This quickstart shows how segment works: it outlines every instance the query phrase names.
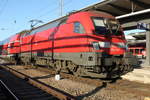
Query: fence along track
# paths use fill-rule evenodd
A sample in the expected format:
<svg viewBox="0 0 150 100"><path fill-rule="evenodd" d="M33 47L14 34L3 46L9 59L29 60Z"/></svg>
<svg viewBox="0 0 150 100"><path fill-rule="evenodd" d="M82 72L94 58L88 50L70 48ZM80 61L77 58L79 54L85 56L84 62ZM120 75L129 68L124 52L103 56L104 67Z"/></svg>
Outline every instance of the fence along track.
<svg viewBox="0 0 150 100"><path fill-rule="evenodd" d="M55 88L50 86L43 83L28 76L13 69L8 67L5 65L6 66L1 65L0 67L12 73L18 77L25 80L29 83L33 85L34 86L35 86L43 90L44 91L45 91L50 94L56 97L61 100L75 100L77 99L73 96L67 93Z"/></svg>

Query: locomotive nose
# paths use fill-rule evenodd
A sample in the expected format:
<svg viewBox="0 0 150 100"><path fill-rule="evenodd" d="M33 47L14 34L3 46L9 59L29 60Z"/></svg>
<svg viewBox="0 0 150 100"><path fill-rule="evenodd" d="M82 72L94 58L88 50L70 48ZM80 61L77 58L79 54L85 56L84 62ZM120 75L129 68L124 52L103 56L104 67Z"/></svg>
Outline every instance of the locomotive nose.
<svg viewBox="0 0 150 100"><path fill-rule="evenodd" d="M116 42L118 43L112 42L110 48L109 54L112 55L120 55L125 53L127 49L127 45L125 43L121 42Z"/></svg>
<svg viewBox="0 0 150 100"><path fill-rule="evenodd" d="M104 50L102 51L110 55L123 55L124 53L125 51L126 53L127 47L126 43L122 42L100 42L102 41L93 43L93 46L95 50L101 50L99 49Z"/></svg>

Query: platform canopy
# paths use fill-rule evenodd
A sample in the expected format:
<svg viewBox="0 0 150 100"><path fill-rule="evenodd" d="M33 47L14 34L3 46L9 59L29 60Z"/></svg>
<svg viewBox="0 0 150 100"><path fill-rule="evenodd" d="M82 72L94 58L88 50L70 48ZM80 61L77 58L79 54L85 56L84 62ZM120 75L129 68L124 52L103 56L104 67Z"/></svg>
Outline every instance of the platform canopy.
<svg viewBox="0 0 150 100"><path fill-rule="evenodd" d="M129 30L134 28L135 30L137 23L145 23L150 22L150 0L104 0L100 2L89 6L85 8L81 9L81 11L95 10L99 11L103 11L109 13L113 15L119 20L122 25L124 29L125 30Z"/></svg>
<svg viewBox="0 0 150 100"><path fill-rule="evenodd" d="M131 36L135 38L137 39L135 40L146 40L146 32L137 32L139 33L134 33L128 34Z"/></svg>

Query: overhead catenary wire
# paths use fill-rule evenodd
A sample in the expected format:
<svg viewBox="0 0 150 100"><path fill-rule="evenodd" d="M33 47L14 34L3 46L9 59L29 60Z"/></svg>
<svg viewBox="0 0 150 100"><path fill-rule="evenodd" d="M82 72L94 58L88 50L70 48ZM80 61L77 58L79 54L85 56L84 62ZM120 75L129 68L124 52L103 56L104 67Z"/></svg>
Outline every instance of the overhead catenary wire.
<svg viewBox="0 0 150 100"><path fill-rule="evenodd" d="M60 16L64 15L63 14L63 5L64 7L63 2L65 0L60 0Z"/></svg>
<svg viewBox="0 0 150 100"><path fill-rule="evenodd" d="M50 4L50 3L41 8L36 10L35 12L42 12L40 11L47 9L45 8L51 7ZM29 21L34 19L38 19L38 16L37 18L33 18L30 16L25 16L25 19ZM23 30L21 28L24 24L23 22L23 24L18 26L17 29L14 29L17 30ZM51 0L51 3L54 4L57 2L54 0L53 1ZM18 23L17 22L16 18L14 21L14 24ZM52 4L52 6L53 6L53 5ZM55 9L56 9L56 8L55 7ZM39 16L39 18L40 18L40 17ZM28 22L27 21L27 23L28 23ZM14 31L14 30L13 30L13 31Z"/></svg>
<svg viewBox="0 0 150 100"><path fill-rule="evenodd" d="M53 7L54 5L54 3L55 5L57 1L54 0L49 3L45 5L43 5L45 6L41 8L34 12L39 12L47 10L49 7Z"/></svg>
<svg viewBox="0 0 150 100"><path fill-rule="evenodd" d="M36 16L37 19L47 15L48 14L55 13L53 12L59 9L62 9L61 13L59 13L59 15L63 16L63 8L60 8L60 2L59 5L56 7L44 13L37 17ZM64 7L72 3L73 0L68 0L67 2L63 2L61 5ZM60 11L59 10L59 12L60 12Z"/></svg>
<svg viewBox="0 0 150 100"><path fill-rule="evenodd" d="M48 19L45 16L50 16L53 13L53 14L59 12L59 7L61 7L59 6L59 3L57 3L57 6L54 7L54 5L56 5L56 1L55 0L50 1L50 4L48 5L47 3L46 6L40 9L40 11L38 10L38 12L40 12L40 13L43 12L43 10L49 9L49 7L52 7L53 6L54 8L52 8L46 12L43 13L43 14L40 14L39 16L36 17L32 17L32 16L28 17L26 16L25 18L29 20L32 20L32 19L43 19L44 18L47 19L48 22L50 20L54 18L48 17L51 18L51 19ZM68 5L72 4L73 0L64 0L63 6L64 5L64 9L65 9L66 6L68 8ZM86 1L89 1L89 0L86 0ZM17 28L17 31L19 28ZM66 13L64 13L62 15ZM57 14L54 14L57 15ZM45 21L44 21L45 24ZM22 26L22 25L19 25ZM51 5L51 4L53 4ZM66 11L64 10L64 11ZM58 1L57 1L58 2Z"/></svg>

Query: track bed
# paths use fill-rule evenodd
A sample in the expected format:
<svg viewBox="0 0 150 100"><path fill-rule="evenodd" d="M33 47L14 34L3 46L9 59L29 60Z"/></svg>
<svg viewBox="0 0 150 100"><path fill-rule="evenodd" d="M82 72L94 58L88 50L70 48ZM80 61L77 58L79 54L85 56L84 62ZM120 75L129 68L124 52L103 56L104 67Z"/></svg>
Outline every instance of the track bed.
<svg viewBox="0 0 150 100"><path fill-rule="evenodd" d="M58 100L57 98L53 96L38 88L31 85L24 80L17 77L3 69L0 69L0 78L7 86L19 99L20 100ZM6 95L5 95L4 91L0 90L0 100L8 100L8 96Z"/></svg>
<svg viewBox="0 0 150 100"><path fill-rule="evenodd" d="M103 82L100 80L91 79L93 80L93 84L89 82L88 81L83 83L83 81L78 81L70 79L67 79L65 78L59 81L57 81L54 79L54 75L48 71L47 72L43 72L42 70L31 68L20 66L15 66L13 65L8 67L19 71L20 72L30 76L46 84L62 90L68 93L78 98L76 99L83 100L105 100L130 100L128 99L137 100L142 100L146 97L150 97L150 94L149 89L150 89L149 85L129 81L125 80L117 80L116 82L112 83L100 84Z"/></svg>

